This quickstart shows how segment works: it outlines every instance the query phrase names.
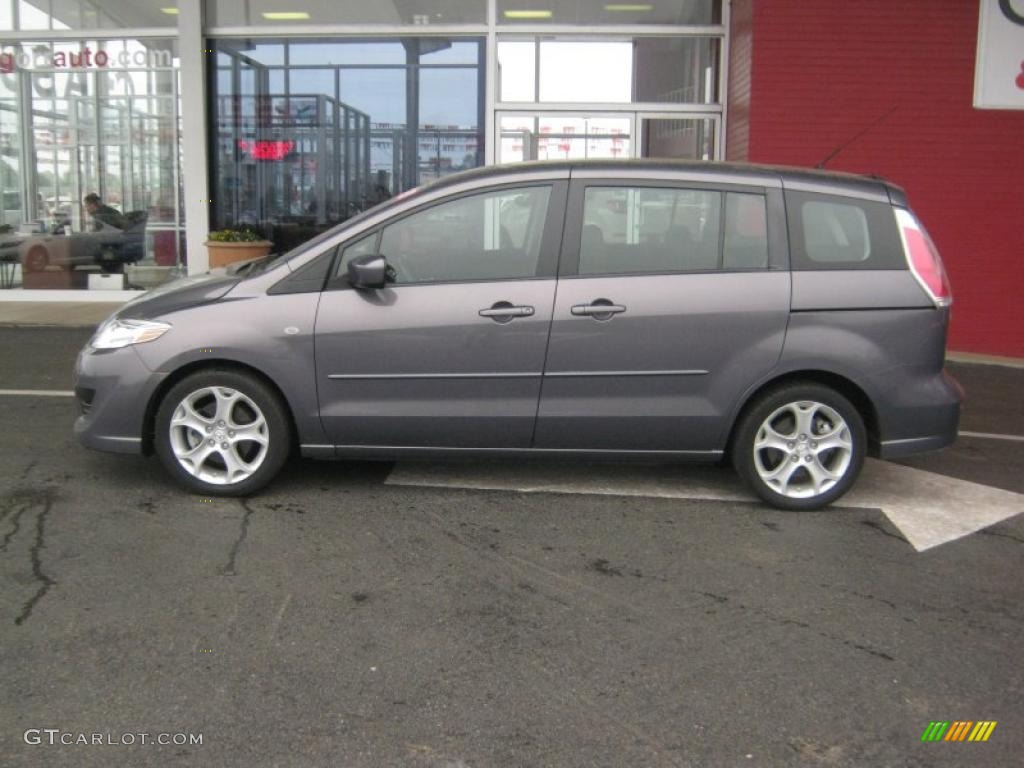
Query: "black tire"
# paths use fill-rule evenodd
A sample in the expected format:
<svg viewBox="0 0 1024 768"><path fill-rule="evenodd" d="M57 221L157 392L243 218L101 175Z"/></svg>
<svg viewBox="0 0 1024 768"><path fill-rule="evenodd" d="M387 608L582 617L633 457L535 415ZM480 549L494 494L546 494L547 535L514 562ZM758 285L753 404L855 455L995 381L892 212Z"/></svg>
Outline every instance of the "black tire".
<svg viewBox="0 0 1024 768"><path fill-rule="evenodd" d="M289 456L292 443L291 427L286 407L277 393L260 378L242 371L230 369L208 369L191 374L174 385L161 400L155 419L154 449L165 468L178 483L190 491L208 496L247 496L265 487L277 474ZM209 482L187 470L175 454L171 433L171 420L182 401L194 393L209 387L231 388L253 402L262 414L266 424L267 438L266 452L257 468L249 476L234 482ZM211 464L224 460L213 457Z"/></svg>
<svg viewBox="0 0 1024 768"><path fill-rule="evenodd" d="M862 468L867 448L866 432L862 417L848 399L830 387L810 382L795 382L772 389L759 396L742 414L735 430L731 451L733 466L749 488L768 504L779 509L808 511L822 508L843 496L855 482ZM792 415L795 438L781 450L768 447L760 447L760 458L754 445L768 419L786 407L793 407L792 411L783 411L772 424L787 425L786 419ZM811 447L817 448L814 431L821 428L838 426L830 423L827 408L837 414L845 423L849 434L844 433L844 441L849 443L849 456L846 462L845 448L822 449L819 455ZM796 496L780 492L764 479L758 467L758 461L767 473L777 470L784 472L783 463L792 461L793 469L787 479L797 479L790 493L804 493L809 495ZM798 410L815 413L816 420L805 440L796 429L795 415ZM827 480L831 485L817 493L810 468L803 463L814 465L815 472L821 466L839 478ZM815 403L826 407L817 411L806 408L807 403ZM804 404L805 408L797 408L797 404Z"/></svg>

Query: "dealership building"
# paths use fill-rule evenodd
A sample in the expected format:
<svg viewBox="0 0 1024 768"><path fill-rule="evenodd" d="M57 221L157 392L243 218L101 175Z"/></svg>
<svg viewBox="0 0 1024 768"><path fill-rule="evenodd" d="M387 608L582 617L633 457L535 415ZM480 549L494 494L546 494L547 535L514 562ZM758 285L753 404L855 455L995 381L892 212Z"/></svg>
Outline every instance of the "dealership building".
<svg viewBox="0 0 1024 768"><path fill-rule="evenodd" d="M782 164L875 174L900 183L943 254L956 293L949 347L958 351L1024 358L1024 318L1019 299L1024 251L1024 0L656 0L634 3L563 0L0 0L0 301L125 297L177 274L208 269L207 234L223 228L254 228L278 250L289 249L382 200L437 178L481 165L567 158L673 158Z"/></svg>

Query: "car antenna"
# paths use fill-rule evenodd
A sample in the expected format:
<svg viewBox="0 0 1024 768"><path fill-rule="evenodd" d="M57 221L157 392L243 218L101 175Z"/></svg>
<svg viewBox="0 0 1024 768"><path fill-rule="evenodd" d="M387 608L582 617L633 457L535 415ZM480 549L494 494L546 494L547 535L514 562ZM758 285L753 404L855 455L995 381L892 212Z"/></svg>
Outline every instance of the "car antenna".
<svg viewBox="0 0 1024 768"><path fill-rule="evenodd" d="M815 166L816 169L825 169L826 164L841 152L884 121L897 110L899 105L895 105L857 134L839 146Z"/></svg>

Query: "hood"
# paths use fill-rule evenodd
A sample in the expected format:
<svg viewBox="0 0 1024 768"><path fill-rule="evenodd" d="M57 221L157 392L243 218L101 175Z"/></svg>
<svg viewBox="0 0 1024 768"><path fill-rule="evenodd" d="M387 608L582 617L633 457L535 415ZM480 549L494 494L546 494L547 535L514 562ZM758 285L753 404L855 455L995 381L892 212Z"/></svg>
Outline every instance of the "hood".
<svg viewBox="0 0 1024 768"><path fill-rule="evenodd" d="M184 277L167 282L126 303L115 315L127 319L149 319L194 306L217 301L223 297L243 279L240 275L227 274L224 269L220 269L206 274Z"/></svg>

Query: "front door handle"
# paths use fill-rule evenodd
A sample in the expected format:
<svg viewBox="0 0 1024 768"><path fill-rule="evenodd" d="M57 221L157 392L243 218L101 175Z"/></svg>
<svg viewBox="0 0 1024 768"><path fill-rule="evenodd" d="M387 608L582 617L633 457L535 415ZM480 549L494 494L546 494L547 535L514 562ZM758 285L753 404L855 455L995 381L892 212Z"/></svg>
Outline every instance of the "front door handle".
<svg viewBox="0 0 1024 768"><path fill-rule="evenodd" d="M507 323L517 317L528 317L534 315L536 309L532 306L520 305L514 305L506 301L498 301L489 308L482 309L478 311L479 316L490 318L500 323Z"/></svg>
<svg viewBox="0 0 1024 768"><path fill-rule="evenodd" d="M608 299L600 298L589 304L572 305L571 310L571 314L575 316L589 316L597 320L609 320L616 314L625 312L627 307L615 304Z"/></svg>

